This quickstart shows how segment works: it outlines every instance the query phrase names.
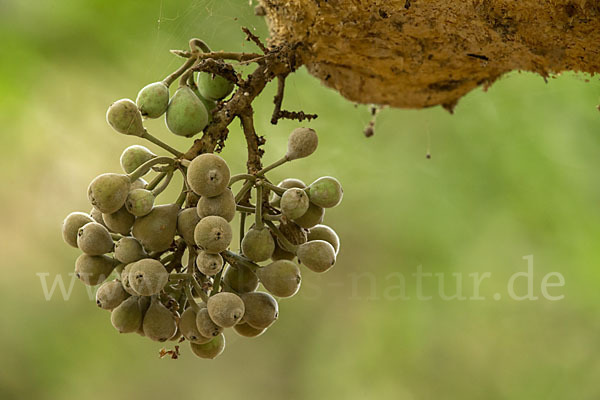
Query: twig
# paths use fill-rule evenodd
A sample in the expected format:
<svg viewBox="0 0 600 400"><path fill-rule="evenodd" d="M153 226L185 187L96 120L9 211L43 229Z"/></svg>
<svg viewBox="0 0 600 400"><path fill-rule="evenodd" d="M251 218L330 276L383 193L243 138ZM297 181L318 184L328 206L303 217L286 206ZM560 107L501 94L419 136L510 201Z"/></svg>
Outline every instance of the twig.
<svg viewBox="0 0 600 400"><path fill-rule="evenodd" d="M254 42L260 49L264 54L268 53L268 49L266 47L260 40L257 36L250 32L250 30L246 27L242 27L242 31L246 34L246 40Z"/></svg>

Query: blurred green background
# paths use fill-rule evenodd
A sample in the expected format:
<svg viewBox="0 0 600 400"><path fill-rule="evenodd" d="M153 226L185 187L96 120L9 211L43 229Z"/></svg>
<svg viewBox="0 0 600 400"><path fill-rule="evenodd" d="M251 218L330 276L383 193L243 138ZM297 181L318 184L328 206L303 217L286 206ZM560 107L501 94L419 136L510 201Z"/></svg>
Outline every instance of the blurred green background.
<svg viewBox="0 0 600 400"><path fill-rule="evenodd" d="M210 398L215 399L595 399L599 398L600 274L600 186L598 180L600 140L599 80L569 74L545 83L539 76L515 73L501 79L486 93L478 89L459 102L454 117L439 108L417 111L383 110L378 117L375 136L367 140L361 131L370 118L366 106L357 107L323 86L303 69L289 79L285 108L319 113L319 118L310 124L320 135L320 148L313 156L282 167L273 174L274 181L291 175L309 182L322 175L336 175L346 188L343 205L329 211L325 221L337 230L343 243L336 267L322 277L305 271L303 287L296 297L280 302L280 320L258 339L244 339L228 331L226 352L214 361L197 360L184 345L179 361L157 358L161 345L133 335L119 335L110 325L109 314L95 307L83 285L76 281L69 302L57 292L46 302L38 273L48 273L49 282L62 273L68 286L77 252L61 242L60 222L71 210L89 211L85 189L95 175L118 171L121 150L138 141L115 133L105 124L105 109L115 99L134 96L146 84L163 78L181 63L167 50L186 47L189 37L202 37L215 49L255 51L252 44L244 41L240 26L248 26L263 38L268 31L246 0L124 2L112 0L22 2L5 0L0 1L0 150L1 154L0 237L2 248L0 391L0 399ZM269 124L274 89L270 86L255 105L257 130L268 138L265 161L277 160L284 152L287 134L296 123ZM471 273L492 273L480 286L485 300L442 300L436 279L426 278L423 290L432 300L417 300L414 273L419 265L426 273L444 273L447 294L456 292L453 273L462 274L464 296L473 296ZM534 301L509 299L506 286L511 275L527 269L526 255L534 255ZM237 173L244 169L245 144L236 122L223 155ZM552 302L541 297L540 282L549 271L563 274L565 287L550 288L550 294L566 296ZM161 120L149 122L150 131L183 151L190 141L170 135ZM400 297L398 273L406 277L406 299ZM526 291L526 281L518 279L517 293ZM161 200L173 201L178 185ZM430 146L432 159L424 157Z"/></svg>

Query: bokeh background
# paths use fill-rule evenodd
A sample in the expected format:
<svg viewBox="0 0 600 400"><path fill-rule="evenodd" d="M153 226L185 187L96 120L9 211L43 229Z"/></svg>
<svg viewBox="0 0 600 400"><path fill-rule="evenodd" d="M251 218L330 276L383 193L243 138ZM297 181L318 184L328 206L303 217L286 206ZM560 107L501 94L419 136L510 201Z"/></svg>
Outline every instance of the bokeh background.
<svg viewBox="0 0 600 400"><path fill-rule="evenodd" d="M244 39L240 26L248 26L263 38L268 30L246 0L186 0L130 2L111 0L0 1L0 182L0 241L2 248L0 291L0 399L214 398L219 399L599 399L600 273L600 113L595 107L600 101L599 79L567 74L546 83L537 75L513 73L497 82L487 93L477 89L461 101L453 117L439 107L422 111L382 110L377 120L375 136L367 140L361 131L370 118L367 107L353 105L309 76L303 68L289 80L285 107L320 114L310 125L320 134L320 147L314 156L284 166L273 174L274 181L291 175L309 182L323 175L336 175L346 188L344 202L325 217L343 239L336 268L320 277L305 270L303 288L295 298L281 301L279 321L262 337L247 340L229 332L226 352L214 361L197 360L184 345L180 360L158 359L159 345L135 335L120 335L110 326L109 313L96 308L84 286L76 281L68 302L57 292L46 302L38 273L46 273L50 284L61 273L68 287L77 252L61 242L60 222L71 210L88 211L85 188L95 175L118 171L120 151L137 140L116 134L105 124L105 109L115 99L134 96L146 84L163 78L181 63L167 50L186 47L189 37L202 37L215 49L255 51ZM284 152L287 133L297 125L291 122L269 125L274 90L270 86L255 105L257 130L268 138L265 161L277 160ZM426 277L423 291L432 300L417 300L414 273L419 265L426 273L444 273L447 294L455 293L453 272L462 274L464 296L473 296L471 273L492 273L480 288L485 300L442 300L436 279ZM507 297L507 281L515 272L526 271L528 254L534 256L533 289L538 301L518 301ZM239 127L234 123L224 155L236 173L243 171L245 147ZM559 302L541 298L540 282L549 271L563 274L565 287L549 289L552 295L565 295ZM161 120L149 122L150 131L183 151L190 141L170 135ZM399 274L406 277L406 299L401 297ZM161 196L163 202L175 199L177 187ZM521 278L515 286L520 294L528 288Z"/></svg>

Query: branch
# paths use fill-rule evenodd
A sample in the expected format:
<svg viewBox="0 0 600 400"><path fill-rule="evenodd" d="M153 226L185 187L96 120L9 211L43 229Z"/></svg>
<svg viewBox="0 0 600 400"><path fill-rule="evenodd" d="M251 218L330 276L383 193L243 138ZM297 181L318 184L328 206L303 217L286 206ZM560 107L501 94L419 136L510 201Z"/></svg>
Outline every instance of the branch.
<svg viewBox="0 0 600 400"><path fill-rule="evenodd" d="M252 34L248 28L246 27L242 27L242 31L246 34L246 40L254 42L261 50L262 52L266 54L268 53L268 49L266 47L260 40L256 35Z"/></svg>
<svg viewBox="0 0 600 400"><path fill-rule="evenodd" d="M283 100L284 96L285 84L286 75L281 75L277 77L278 81L277 93L274 98L274 103L275 105L271 119L271 124L276 125L280 119L291 119L301 121L305 120L305 119L309 121L318 117L316 114L307 114L302 111L298 112L294 112L285 110L281 110Z"/></svg>
<svg viewBox="0 0 600 400"><path fill-rule="evenodd" d="M259 147L265 143L264 137L259 137L256 133L253 120L253 110L251 106L249 106L238 116L241 122L242 127L247 144L247 152L248 156L247 161L247 170L249 174L254 174L261 170L262 168L261 158L265 151Z"/></svg>

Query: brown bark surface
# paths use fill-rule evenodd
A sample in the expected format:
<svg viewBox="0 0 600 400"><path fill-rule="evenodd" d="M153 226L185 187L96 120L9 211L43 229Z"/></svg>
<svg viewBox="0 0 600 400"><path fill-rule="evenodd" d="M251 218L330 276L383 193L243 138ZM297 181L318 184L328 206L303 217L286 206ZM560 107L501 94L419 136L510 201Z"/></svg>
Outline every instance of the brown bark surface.
<svg viewBox="0 0 600 400"><path fill-rule="evenodd" d="M488 86L504 73L515 70L531 71L544 76L565 71L600 72L600 0L352 0L260 0L266 12L271 32L271 43L277 45L286 44L297 47L297 53L310 72L351 101L407 108L422 108L440 104L451 109L462 96L480 85Z"/></svg>

